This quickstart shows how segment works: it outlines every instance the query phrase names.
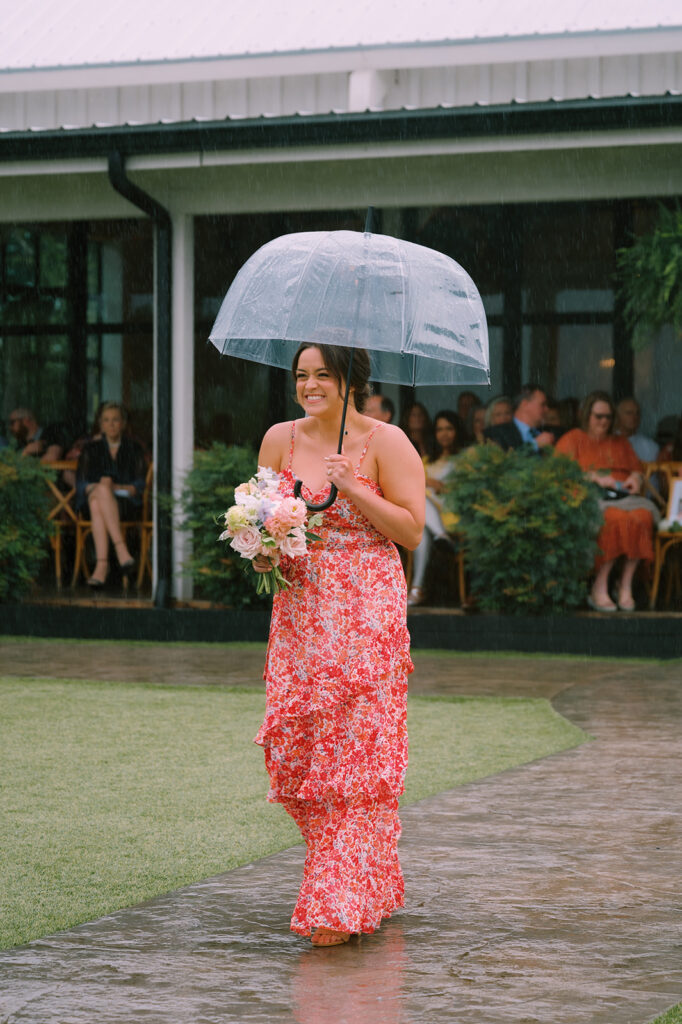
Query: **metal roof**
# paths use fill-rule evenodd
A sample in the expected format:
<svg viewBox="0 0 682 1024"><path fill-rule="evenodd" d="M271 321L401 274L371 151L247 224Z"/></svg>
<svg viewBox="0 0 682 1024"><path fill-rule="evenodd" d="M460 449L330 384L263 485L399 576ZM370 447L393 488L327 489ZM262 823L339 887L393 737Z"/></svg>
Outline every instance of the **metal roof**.
<svg viewBox="0 0 682 1024"><path fill-rule="evenodd" d="M168 62L379 47L402 47L590 34L651 32L682 26L681 0L589 0L492 0L470 0L466 5L447 0L327 0L263 0L192 0L191 4L177 0L119 0L113 5L101 5L85 0L25 0L3 13L3 31L0 35L0 72Z"/></svg>

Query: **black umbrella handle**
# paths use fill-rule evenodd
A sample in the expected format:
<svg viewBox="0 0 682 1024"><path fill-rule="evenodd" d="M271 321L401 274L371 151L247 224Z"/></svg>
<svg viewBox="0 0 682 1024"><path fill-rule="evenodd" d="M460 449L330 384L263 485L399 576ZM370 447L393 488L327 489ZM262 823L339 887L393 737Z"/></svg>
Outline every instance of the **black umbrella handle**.
<svg viewBox="0 0 682 1024"><path fill-rule="evenodd" d="M306 506L309 511L314 512L324 511L332 505L336 499L338 492L337 486L331 484L330 494L324 502L317 504L306 502ZM297 499L301 497L302 481L296 479L294 485L294 495Z"/></svg>

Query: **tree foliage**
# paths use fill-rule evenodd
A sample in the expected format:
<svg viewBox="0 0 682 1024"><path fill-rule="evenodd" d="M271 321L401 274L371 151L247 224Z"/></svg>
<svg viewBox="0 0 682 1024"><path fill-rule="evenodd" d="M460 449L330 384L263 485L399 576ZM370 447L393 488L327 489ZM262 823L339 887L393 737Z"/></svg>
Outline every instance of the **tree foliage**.
<svg viewBox="0 0 682 1024"><path fill-rule="evenodd" d="M50 503L49 493L46 482L46 475L49 470L36 459L22 456L12 448L0 449L0 601L17 601L29 590L49 552L49 537L50 525L47 519Z"/></svg>
<svg viewBox="0 0 682 1024"><path fill-rule="evenodd" d="M539 457L527 447L506 452L494 444L471 446L459 457L449 481L448 504L459 517L458 529L464 537L466 563L472 578L472 588L482 609L517 614L557 612L580 604L585 598L587 575L593 564L601 521L595 486L587 481L577 463L563 456L546 455Z"/></svg>
<svg viewBox="0 0 682 1024"><path fill-rule="evenodd" d="M255 453L249 448L225 445L215 441L208 450L195 452L193 468L188 475L179 503L179 527L192 534L192 555L186 567L198 589L197 595L209 600L234 606L262 605L267 603L267 599L257 595L252 579L247 577L244 571L245 561L224 542L219 542L218 537L225 525L217 520L234 502L234 488L251 477L256 469L257 461Z"/></svg>
<svg viewBox="0 0 682 1024"><path fill-rule="evenodd" d="M642 348L649 344L662 327L670 324L682 337L682 209L678 207L672 210L660 205L658 222L653 232L638 238L631 246L617 250L617 263L619 282L619 293L623 303L625 321L632 334L633 348Z"/></svg>

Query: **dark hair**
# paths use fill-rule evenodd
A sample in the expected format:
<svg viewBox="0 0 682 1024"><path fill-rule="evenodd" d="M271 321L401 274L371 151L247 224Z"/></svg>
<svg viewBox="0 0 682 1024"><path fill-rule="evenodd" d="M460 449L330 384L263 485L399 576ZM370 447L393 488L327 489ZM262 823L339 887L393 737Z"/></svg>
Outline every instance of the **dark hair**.
<svg viewBox="0 0 682 1024"><path fill-rule="evenodd" d="M445 409L437 412L433 419L434 433L427 457L429 462L435 461L442 453L439 448L435 435L439 419L444 419L450 423L455 429L455 444L453 450L453 454L459 452L464 446L465 436L466 432L461 418L455 411Z"/></svg>
<svg viewBox="0 0 682 1024"><path fill-rule="evenodd" d="M415 447L418 447L414 440L410 435L408 426L410 415L413 410L418 409L423 413L425 420L424 434L422 439L423 451L419 449L421 455L428 453L432 445L433 431L432 421L426 408L423 404L417 401L413 401L403 408L400 419L399 426L408 437Z"/></svg>
<svg viewBox="0 0 682 1024"><path fill-rule="evenodd" d="M388 397L382 394L378 397L380 397L380 402L382 411L390 415L392 420L395 415L395 406L392 400Z"/></svg>
<svg viewBox="0 0 682 1024"><path fill-rule="evenodd" d="M523 385L521 389L515 396L513 405L514 411L518 410L522 402L531 400L534 394L539 391L546 395L545 389L536 383L528 383Z"/></svg>
<svg viewBox="0 0 682 1024"><path fill-rule="evenodd" d="M316 348L320 351L324 365L332 377L337 381L339 393L343 398L342 389L342 382L348 382L353 391L352 395L357 412L363 412L366 401L370 394L369 380L370 374L370 361L368 352L361 348L353 348L353 360L350 381L347 380L351 351L349 347L320 344L313 342L304 342L299 347L294 356L291 369L294 380L296 374L301 353L307 349Z"/></svg>
<svg viewBox="0 0 682 1024"><path fill-rule="evenodd" d="M611 418L608 433L612 433L615 419L615 409L613 401L611 397L607 392L600 390L596 390L587 395L580 404L578 415L578 424L581 429L586 432L588 428L590 417L594 404L599 401L608 404L611 414Z"/></svg>

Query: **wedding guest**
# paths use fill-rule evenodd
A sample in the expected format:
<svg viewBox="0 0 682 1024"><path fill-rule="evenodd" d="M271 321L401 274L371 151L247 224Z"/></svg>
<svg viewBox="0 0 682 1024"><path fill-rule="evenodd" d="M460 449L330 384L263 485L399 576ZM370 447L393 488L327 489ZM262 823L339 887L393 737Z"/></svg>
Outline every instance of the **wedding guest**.
<svg viewBox="0 0 682 1024"><path fill-rule="evenodd" d="M400 422L400 427L406 434L422 458L426 456L430 450L433 442L433 428L431 420L425 406L419 402L412 402L403 412Z"/></svg>
<svg viewBox="0 0 682 1024"><path fill-rule="evenodd" d="M489 427L511 422L513 418L513 406L512 401L507 395L501 395L491 400L485 408L485 416L484 427Z"/></svg>
<svg viewBox="0 0 682 1024"><path fill-rule="evenodd" d="M480 444L485 442L485 432L486 410L484 406L480 404L470 407L466 429L466 433L470 444Z"/></svg>
<svg viewBox="0 0 682 1024"><path fill-rule="evenodd" d="M44 427L40 426L33 411L23 406L12 411L8 419L9 430L14 440L15 447L20 451L23 456L31 456L38 457L42 463L49 463L57 461L61 458L65 445L62 428L56 424L49 424Z"/></svg>
<svg viewBox="0 0 682 1024"><path fill-rule="evenodd" d="M613 433L615 410L611 397L604 391L594 391L586 397L580 408L580 427L566 433L556 445L556 453L570 456L578 462L588 478L602 488L602 507L604 522L597 540L600 551L595 563L596 575L588 600L590 607L600 612L635 611L635 603L632 592L632 579L640 560L654 561L653 524L658 513L653 503L640 496L643 480L642 465L627 438ZM608 587L611 570L623 555L625 560L617 587L617 603L612 602Z"/></svg>
<svg viewBox="0 0 682 1024"><path fill-rule="evenodd" d="M122 572L127 576L134 570L135 564L122 533L120 521L138 518L145 484L145 461L142 447L124 434L127 416L123 406L116 402L104 402L101 408L100 419L101 438L86 443L79 459L77 474L77 488L76 505L79 510L88 505L96 554L96 568L87 582L92 589L100 589L105 585L109 567L109 544L111 539Z"/></svg>
<svg viewBox="0 0 682 1024"><path fill-rule="evenodd" d="M408 606L420 605L425 601L424 580L430 556L435 542L440 541L452 547L450 533L454 531L458 518L445 507L443 499L447 486L445 481L455 466L455 457L463 447L464 430L461 421L456 413L450 410L439 411L434 420L434 443L430 452L423 460L426 474L426 499L425 526L421 541L415 550L411 586L408 596Z"/></svg>
<svg viewBox="0 0 682 1024"><path fill-rule="evenodd" d="M616 408L615 433L626 437L639 458L644 462L653 462L657 459L659 447L655 441L639 432L641 420L641 407L634 397L628 397L619 401Z"/></svg>
<svg viewBox="0 0 682 1024"><path fill-rule="evenodd" d="M485 438L499 445L505 450L519 448L524 444L528 444L537 452L554 443L555 437L553 433L542 428L546 412L546 392L533 384L526 384L514 401L514 415L511 422L489 427L485 431Z"/></svg>
<svg viewBox="0 0 682 1024"><path fill-rule="evenodd" d="M388 423L392 423L395 413L395 407L393 401L389 398L379 393L375 393L368 397L365 407L365 414L376 420Z"/></svg>

